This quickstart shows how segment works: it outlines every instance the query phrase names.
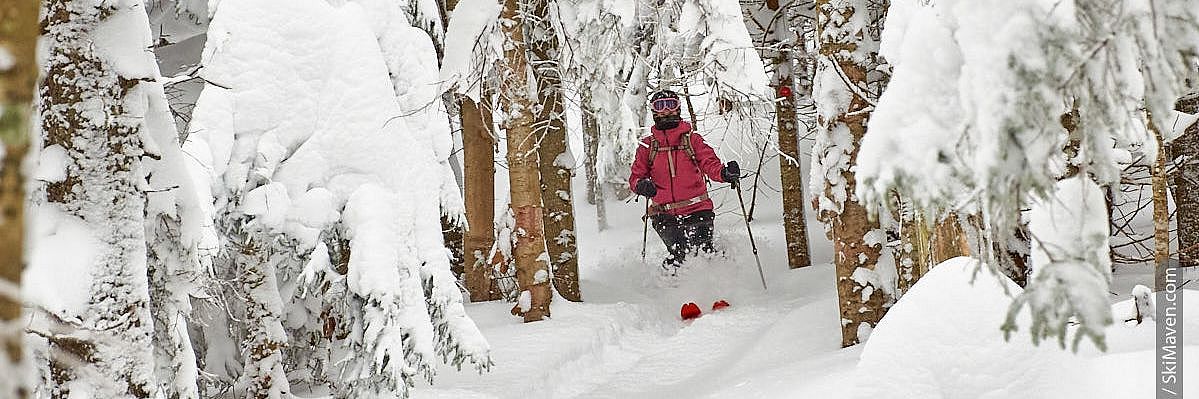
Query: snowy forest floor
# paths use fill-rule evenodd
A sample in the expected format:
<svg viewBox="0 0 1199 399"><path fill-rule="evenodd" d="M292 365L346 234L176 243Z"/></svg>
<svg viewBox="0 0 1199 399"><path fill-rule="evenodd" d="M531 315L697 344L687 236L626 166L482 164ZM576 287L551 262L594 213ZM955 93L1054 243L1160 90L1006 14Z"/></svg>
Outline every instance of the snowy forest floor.
<svg viewBox="0 0 1199 399"><path fill-rule="evenodd" d="M770 290L763 292L743 224L734 196L724 190L717 199L716 245L726 251L724 258L692 260L676 282L664 281L656 270L665 252L653 230L649 232L649 260L641 262L641 203L608 202L610 228L599 232L594 221L594 207L579 203L580 269L584 303L573 303L555 297L550 320L525 325L509 314L511 303L497 302L468 305L467 310L490 341L495 367L484 375L442 367L433 386L418 385L413 398L763 398L784 397L845 398L861 395L862 375L879 369L863 371L859 360L868 344L841 349L834 276L822 230L811 230L815 266L788 271L778 210L766 209L753 224ZM1101 353L1085 344L1078 355L1061 351L1052 341L1034 349L1024 334L1004 343L999 328L1005 307L1003 298L962 302L953 309L936 309L953 290L911 303L905 310L948 314L938 322L896 320L887 337L915 336L912 347L872 347L884 360L888 355L911 356L910 363L883 361L884 366L914 371L885 371L876 387L920 385L920 378L902 381L913 374L946 372L924 390L891 390L878 397L972 397L1061 397L1078 385L1106 379L1108 383L1095 385L1100 397L1149 397L1153 388L1153 326L1148 324L1128 329L1118 323L1109 332L1110 353ZM1129 269L1118 272L1112 288L1117 310L1133 285L1151 283L1147 270ZM686 302L696 302L706 313L690 323L679 320L679 307ZM1187 339L1188 368L1199 367L1199 339ZM1199 331L1199 309L1185 318L1190 331ZM727 299L733 307L712 313L709 306L718 299ZM951 330L946 338L931 337L920 328ZM944 364L945 351L956 352L957 363ZM994 347L993 359L970 357ZM1059 368L1086 370L1064 374L1045 370ZM975 295L967 283L955 295ZM1188 297L1193 309L1199 308L1199 294ZM1199 378L1189 377L1188 385L1199 391ZM1038 384L1048 378L1063 383ZM978 308L995 306L990 313Z"/></svg>

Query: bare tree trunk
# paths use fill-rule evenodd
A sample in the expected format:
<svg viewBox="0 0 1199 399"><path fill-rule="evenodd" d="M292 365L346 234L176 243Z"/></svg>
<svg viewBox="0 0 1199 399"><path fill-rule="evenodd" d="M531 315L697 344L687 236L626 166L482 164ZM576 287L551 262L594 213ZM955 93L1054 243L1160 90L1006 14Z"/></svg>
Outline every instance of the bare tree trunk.
<svg viewBox="0 0 1199 399"><path fill-rule="evenodd" d="M1175 206L1175 219L1177 223L1177 231L1180 265L1186 267L1199 266L1199 123L1189 127L1183 135L1172 142L1171 148L1175 166L1172 189ZM1178 110L1192 114L1199 113L1199 93L1193 93L1178 102Z"/></svg>
<svg viewBox="0 0 1199 399"><path fill-rule="evenodd" d="M894 252L897 273L896 290L897 296L901 296L909 290L927 270L928 234L923 221L918 212L911 209L908 204L897 195L893 195L892 214L893 219L899 221L899 229L900 245Z"/></svg>
<svg viewBox="0 0 1199 399"><path fill-rule="evenodd" d="M487 254L494 243L495 190L494 186L495 170L495 143L492 131L492 117L489 106L475 103L470 97L447 94L453 99L446 99L448 109L451 104L457 109L461 128L463 148L462 185L466 224L465 229L459 224L457 231L445 229L447 222L443 216L443 228L447 245L455 240L460 243L461 264L462 276L472 302L483 302L502 298L500 293L495 290ZM450 15L456 7L458 0L440 0L442 26L448 27ZM491 90L484 90L481 101L490 101Z"/></svg>
<svg viewBox="0 0 1199 399"><path fill-rule="evenodd" d="M798 103L806 94L796 89L796 77L804 78L804 72L797 74L795 70L796 52L804 49L804 43L796 32L803 31L802 27L794 26L797 21L792 9L801 6L792 1L771 0L767 1L742 0L741 5L753 38L763 59L770 60L777 97L775 117L777 128L784 231L787 243L788 264L792 268L811 266L810 251L804 208L804 182L800 165ZM757 183L760 176L755 174L749 214L751 219L756 206ZM758 168L759 173L765 158L766 146L762 147Z"/></svg>
<svg viewBox="0 0 1199 399"><path fill-rule="evenodd" d="M30 387L26 386L26 361L23 355L21 328L10 328L20 322L22 311L20 292L23 263L25 226L24 221L25 188L21 165L29 148L32 104L38 73L35 55L35 49L38 37L39 2L34 0L17 0L0 6L0 52L6 52L14 63L0 70L0 135L4 148L3 159L0 165L0 328L0 348L4 353L0 363L0 374L5 375L8 381L0 381L0 397L24 399L28 396Z"/></svg>
<svg viewBox="0 0 1199 399"><path fill-rule="evenodd" d="M608 230L608 210L602 184L599 180L599 173L596 163L599 156L599 122L596 118L598 111L591 103L591 89L584 89L583 94L583 148L585 160L584 167L588 181L588 204L596 205L596 223L600 231Z"/></svg>
<svg viewBox="0 0 1199 399"><path fill-rule="evenodd" d="M528 63L525 57L526 49L524 34L522 30L527 9L521 9L519 0L506 0L501 16L503 29L507 42L504 47L505 62L500 67L500 103L506 114L503 124L507 139L511 207L514 213L516 237L514 253L516 267L520 309L525 322L539 321L550 314L551 289L550 259L546 249L537 143L539 138L535 136L533 129L535 123L534 108L535 104L528 89Z"/></svg>
<svg viewBox="0 0 1199 399"><path fill-rule="evenodd" d="M494 290L490 265L487 255L494 242L495 192L495 170L494 159L495 145L490 128L492 124L490 111L475 104L473 100L464 97L461 101L461 117L463 129L463 148L464 154L465 192L464 196L467 222L464 250L466 274L466 284L472 303L499 299L499 293Z"/></svg>
<svg viewBox="0 0 1199 399"><path fill-rule="evenodd" d="M900 248L896 249L897 285L897 294L901 295L909 290L921 277L938 264L952 258L970 255L970 246L956 213L952 213L934 225L930 225L920 211L911 209L897 197L893 217L900 222Z"/></svg>
<svg viewBox="0 0 1199 399"><path fill-rule="evenodd" d="M111 55L98 51L93 39L96 31L106 24L126 29L146 21L111 18L119 11L116 4L71 0L47 0L42 23L48 55L40 93L41 109L51 110L40 114L44 147L58 146L66 155L65 177L45 184L45 204L88 225L95 240L95 254L90 260L91 289L84 314L68 314L79 319L69 324L83 343L52 349L52 364L71 368L51 371L68 381L49 388L59 397L67 397L70 389L86 389L91 396L115 398L149 398L159 393L153 377L152 324L146 250L144 174L144 110L129 106L137 85L153 76L122 75ZM90 349L76 353L74 346ZM86 352L85 360L73 357Z"/></svg>
<svg viewBox="0 0 1199 399"><path fill-rule="evenodd" d="M794 66L794 50L803 46L789 26L790 20L788 15L781 18L775 18L768 35L767 48L785 46L778 51L773 52L774 77L778 95L782 98L777 103L776 117L782 194L783 220L789 266L794 269L811 265L810 249L804 209L804 197L802 172L800 167L799 136L798 120L796 110L796 98ZM766 2L767 9L775 13L787 13L780 6L778 1Z"/></svg>
<svg viewBox="0 0 1199 399"><path fill-rule="evenodd" d="M931 237L929 241L930 251L929 267L934 266L949 259L962 256L968 256L971 254L969 245L966 238L958 217L956 213L951 213L936 224L933 229Z"/></svg>
<svg viewBox="0 0 1199 399"><path fill-rule="evenodd" d="M856 183L853 171L869 114L870 103L861 95L870 84L868 73L876 68L873 56L863 58L854 55L878 52L867 47L877 43L866 39L868 25L880 23L868 8L869 0L817 0L818 15L819 75L835 74L841 77L818 78L817 81L841 86L825 87L820 90L839 90L849 99L848 103L820 116L822 135L813 151L814 165L819 165L812 178L821 177L825 188L817 202L836 202L843 199L838 206L818 206L820 219L828 225L828 234L833 243L842 330L842 345L847 347L861 342L861 335L870 332L885 313L892 300L883 290L875 269L881 253L881 230L877 221L870 220L866 209L853 195ZM834 145L835 142L849 142L850 146Z"/></svg>
<svg viewBox="0 0 1199 399"><path fill-rule="evenodd" d="M582 100L582 124L585 154L585 167L587 183L587 203L595 205L598 229L602 231L608 228L606 215L605 196L603 187L600 183L597 168L597 161L600 136L600 127L595 115L597 111L591 104L592 99L589 91L585 88Z"/></svg>
<svg viewBox="0 0 1199 399"><path fill-rule="evenodd" d="M1154 134L1158 144L1155 160L1153 164L1151 181L1153 208L1154 233L1155 291L1161 291L1165 289L1166 283L1166 268L1168 264L1170 255L1169 248L1169 217L1166 168L1167 159L1165 144L1161 133L1157 127L1150 121L1149 125L1150 129Z"/></svg>
<svg viewBox="0 0 1199 399"><path fill-rule="evenodd" d="M493 276L487 255L495 241L495 167L496 137L494 133L491 105L476 103L468 97L461 97L460 101L463 136L465 214L467 222L464 243L467 287L471 294L471 300L477 302L500 299L500 293L495 290ZM490 90L486 90L481 98L485 102L491 98Z"/></svg>
<svg viewBox="0 0 1199 399"><path fill-rule="evenodd" d="M564 100L559 61L560 48L552 18L550 0L530 0L531 14L525 17L531 57L530 61L537 83L539 105L535 135L540 138L539 157L539 166L541 177L542 200L545 207L544 222L547 249L552 263L553 284L563 298L575 302L582 301L579 287L577 242L571 182L573 174L573 158L569 152L567 141Z"/></svg>

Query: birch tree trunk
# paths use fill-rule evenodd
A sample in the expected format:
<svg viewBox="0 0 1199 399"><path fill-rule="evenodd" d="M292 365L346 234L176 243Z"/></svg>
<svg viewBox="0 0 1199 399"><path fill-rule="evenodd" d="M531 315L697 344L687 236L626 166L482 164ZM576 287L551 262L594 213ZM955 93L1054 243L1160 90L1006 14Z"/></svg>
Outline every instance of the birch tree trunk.
<svg viewBox="0 0 1199 399"><path fill-rule="evenodd" d="M550 276L550 259L546 249L537 143L539 138L534 135L535 114L535 104L528 87L529 67L526 57L526 47L524 34L522 30L528 10L521 8L519 0L505 0L503 10L500 15L506 42L504 46L504 62L500 67L500 103L506 117L503 124L507 142L511 206L514 214L516 241L514 250L519 296L519 309L525 322L538 321L549 315L551 297Z"/></svg>
<svg viewBox="0 0 1199 399"><path fill-rule="evenodd" d="M1177 231L1180 265L1186 267L1199 266L1199 123L1189 127L1183 135L1175 139L1170 146L1175 165L1172 190L1176 211ZM1199 93L1194 93L1178 102L1178 110L1192 114L1199 113Z"/></svg>
<svg viewBox="0 0 1199 399"><path fill-rule="evenodd" d="M14 64L0 67L0 139L4 147L0 169L0 328L0 350L4 350L0 358L0 379L0 397L23 399L28 396L31 387L25 386L28 362L24 359L21 328L9 328L20 322L22 313L20 293L21 276L24 266L24 245L25 225L24 221L25 187L21 166L29 147L33 95L38 74L35 53L38 36L39 2L35 0L15 0L0 6L0 52L6 52L13 60Z"/></svg>
<svg viewBox="0 0 1199 399"><path fill-rule="evenodd" d="M531 58L530 62L536 79L539 104L536 108L536 135L540 140L539 154L542 200L545 207L544 222L547 249L553 266L552 271L554 286L565 299L577 302L582 300L579 291L576 232L573 204L573 192L571 186L573 159L568 149L560 68L560 48L552 17L550 0L530 0L531 14L525 17Z"/></svg>
<svg viewBox="0 0 1199 399"><path fill-rule="evenodd" d="M467 223L464 248L466 284L472 302L480 302L498 299L500 294L495 291L492 279L491 267L486 256L494 243L495 189L494 141L490 129L492 125L491 114L485 107L481 107L469 98L463 97L460 103L463 134L464 172L465 176L464 195Z"/></svg>
<svg viewBox="0 0 1199 399"><path fill-rule="evenodd" d="M877 65L878 43L865 32L868 26L881 23L881 18L874 18L868 8L869 0L818 0L816 4L819 54L815 100L831 102L818 106L822 111L818 118L820 129L813 152L813 187L823 187L816 200L819 217L828 226L826 231L834 246L834 260L842 329L842 345L846 347L860 343L879 321L892 301L882 288L881 281L875 271L885 237L877 222L869 219L867 209L854 197L855 181L853 170L870 111L870 99L865 98L870 82L868 75ZM844 104L837 99L848 99Z"/></svg>

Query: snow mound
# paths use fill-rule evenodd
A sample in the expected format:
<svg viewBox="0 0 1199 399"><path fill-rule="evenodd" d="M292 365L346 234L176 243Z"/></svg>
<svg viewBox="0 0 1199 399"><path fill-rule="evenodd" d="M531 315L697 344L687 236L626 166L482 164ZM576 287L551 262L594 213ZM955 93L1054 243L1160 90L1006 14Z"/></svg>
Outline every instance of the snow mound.
<svg viewBox="0 0 1199 399"><path fill-rule="evenodd" d="M863 385L861 398L870 394L903 398L948 398L1023 397L1034 396L1056 380L1047 366L1069 355L1053 347L1034 347L1019 335L1007 343L1000 328L1012 299L1004 291L1018 293L1022 290L1009 279L982 272L975 274L980 264L971 258L955 258L933 268L890 310L874 331L864 349L858 366L859 378L875 380Z"/></svg>
<svg viewBox="0 0 1199 399"><path fill-rule="evenodd" d="M857 390L854 396L861 398L1051 398L1074 397L1107 398L1151 397L1153 391L1154 325L1150 323L1111 326L1105 331L1110 341L1109 352L1102 352L1087 343L1076 354L1052 343L1034 344L1026 331L1014 334L1010 341L1005 340L1000 327L1013 298L1023 291L1010 280L979 269L981 263L971 258L955 258L935 266L888 312L865 345L856 370ZM1115 314L1129 313L1132 303L1125 301L1112 305ZM1187 340L1187 355L1199 356L1195 340ZM1023 310L1017 318L1017 323L1028 323L1029 313ZM1199 318L1192 317L1184 321L1187 326L1196 325ZM1199 305L1199 300L1188 300L1189 304Z"/></svg>

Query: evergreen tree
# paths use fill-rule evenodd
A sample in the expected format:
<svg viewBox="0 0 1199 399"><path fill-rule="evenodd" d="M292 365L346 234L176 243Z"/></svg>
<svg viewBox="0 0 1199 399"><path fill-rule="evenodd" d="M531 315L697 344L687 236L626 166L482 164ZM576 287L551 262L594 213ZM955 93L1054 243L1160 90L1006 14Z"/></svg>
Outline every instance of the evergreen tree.
<svg viewBox="0 0 1199 399"><path fill-rule="evenodd" d="M222 253L215 265L222 278L237 282L222 294L231 318L219 314L206 334L209 373L237 381L234 392L255 397L283 396L294 387L323 387L339 397L374 398L405 397L418 380L432 381L436 360L459 367L470 362L479 372L490 368L489 347L465 313L441 233L441 213L458 193L449 164L448 118L440 108L421 109L413 104L439 104L440 93L426 86L436 78L437 61L432 40L408 23L405 9L393 2L349 3L335 6L316 0L299 2L280 12L271 1L248 1L222 4L212 22L204 66L207 85L197 105L186 149L197 161L192 172L210 181L212 218L222 234ZM220 348L231 334L218 328L229 328L246 356L231 368L228 350ZM261 57L262 46L272 48L272 57ZM288 23L295 20L314 21L312 25ZM340 35L320 35L321 31L339 31Z"/></svg>
<svg viewBox="0 0 1199 399"><path fill-rule="evenodd" d="M1134 2L1108 1L1077 2L1073 8L1059 8L1049 1L977 1L964 8L954 1L923 4L914 1L892 2L883 53L894 68L891 82L876 108L858 170L860 197L873 207L885 207L893 189L933 216L963 210L979 215L966 217L977 238L978 256L986 260L992 273L1000 273L1019 262L1005 260L1014 233L1022 230L1021 210L1033 204L1044 219L1079 227L1078 231L1040 230L1056 225L1029 219L1032 242L1032 271L1025 291L1013 303L1006 329L1015 330L1015 317L1025 304L1031 309L1033 340L1055 338L1064 345L1068 325L1077 322L1075 345L1085 336L1102 348L1104 329L1111 321L1107 290L1111 275L1106 235L1086 221L1107 218L1105 207L1095 204L1093 185L1117 184L1122 170L1121 159L1138 148L1156 154L1156 144L1142 108L1147 108L1155 125L1162 127L1193 68L1199 27L1199 6L1187 1ZM1077 109L1072 129L1064 129L1061 116ZM938 63L925 62L938 54L962 54ZM1073 207L1049 206L1055 200L1068 201ZM916 139L925 146L901 145ZM1062 150L1066 147L1078 148L1072 155ZM988 90L977 90L977 84L985 84Z"/></svg>

